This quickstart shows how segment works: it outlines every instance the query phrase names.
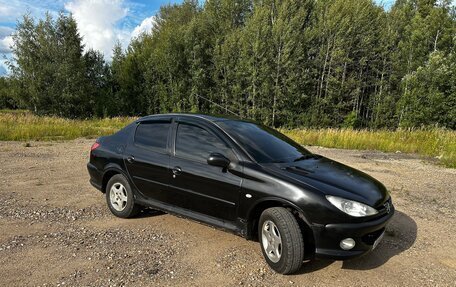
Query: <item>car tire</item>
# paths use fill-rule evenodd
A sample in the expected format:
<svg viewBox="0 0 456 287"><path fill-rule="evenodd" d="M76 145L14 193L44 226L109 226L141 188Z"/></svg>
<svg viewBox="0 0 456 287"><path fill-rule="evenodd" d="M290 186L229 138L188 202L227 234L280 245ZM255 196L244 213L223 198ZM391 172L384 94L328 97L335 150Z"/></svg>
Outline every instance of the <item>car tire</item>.
<svg viewBox="0 0 456 287"><path fill-rule="evenodd" d="M302 265L304 258L304 242L301 230L296 219L290 211L285 208L279 207L273 207L265 210L260 217L258 227L258 235L261 248L264 257L269 266L275 271L281 274L290 274L299 270Z"/></svg>
<svg viewBox="0 0 456 287"><path fill-rule="evenodd" d="M130 218L135 216L141 211L141 207L135 203L134 195L132 191L131 187L127 179L121 174L116 174L110 178L107 184L105 193L108 206L111 212L116 216L122 218Z"/></svg>

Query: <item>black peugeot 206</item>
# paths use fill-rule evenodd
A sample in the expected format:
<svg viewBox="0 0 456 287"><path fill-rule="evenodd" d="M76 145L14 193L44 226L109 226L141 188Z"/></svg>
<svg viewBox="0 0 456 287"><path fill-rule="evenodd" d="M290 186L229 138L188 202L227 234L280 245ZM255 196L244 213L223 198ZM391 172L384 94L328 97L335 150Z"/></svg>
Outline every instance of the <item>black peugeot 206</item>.
<svg viewBox="0 0 456 287"><path fill-rule="evenodd" d="M134 122L113 135L99 138L92 146L88 166L91 184L106 194L107 204L114 215L124 218L133 217L144 208L152 208L191 219L230 231L251 240L258 240L265 259L272 269L283 274L289 274L297 271L306 259L321 257L344 260L362 255L374 249L383 236L386 225L393 216L394 210L389 192L380 182L365 173L311 152L275 130L250 121L193 114L164 114L144 117Z"/></svg>

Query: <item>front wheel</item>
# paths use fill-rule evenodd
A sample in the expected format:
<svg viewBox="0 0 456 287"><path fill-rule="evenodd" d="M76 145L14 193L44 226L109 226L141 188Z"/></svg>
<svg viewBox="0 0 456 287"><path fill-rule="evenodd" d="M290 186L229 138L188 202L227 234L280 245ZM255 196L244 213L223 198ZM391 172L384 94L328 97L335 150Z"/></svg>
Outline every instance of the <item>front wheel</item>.
<svg viewBox="0 0 456 287"><path fill-rule="evenodd" d="M134 202L134 196L128 181L124 176L120 174L116 174L109 180L106 189L106 198L108 206L110 210L115 216L123 218L128 218L136 216L140 211L141 207Z"/></svg>
<svg viewBox="0 0 456 287"><path fill-rule="evenodd" d="M275 271L282 274L290 274L296 272L302 265L304 258L304 242L301 230L297 221L291 212L284 208L280 207L268 208L261 214L258 226L259 239L263 255L269 266Z"/></svg>

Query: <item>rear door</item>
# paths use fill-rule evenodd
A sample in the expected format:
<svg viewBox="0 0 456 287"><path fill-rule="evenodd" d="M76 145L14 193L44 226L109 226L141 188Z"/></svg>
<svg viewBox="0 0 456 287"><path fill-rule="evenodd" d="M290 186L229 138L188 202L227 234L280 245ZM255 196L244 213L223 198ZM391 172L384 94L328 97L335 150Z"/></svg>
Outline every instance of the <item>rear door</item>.
<svg viewBox="0 0 456 287"><path fill-rule="evenodd" d="M221 153L231 160L232 166L236 166L238 160L230 146L220 137L209 128L190 120L185 120L179 119L177 123L175 138L174 156L171 157L170 164L171 171L170 188L174 197L172 204L200 213L215 217L222 220L231 221L235 221L241 182L241 178L231 172L232 170L219 167L213 166L207 164L207 159L210 153L215 152Z"/></svg>
<svg viewBox="0 0 456 287"><path fill-rule="evenodd" d="M135 131L134 137L125 150L125 162L130 176L133 183L140 192L147 198L167 202L167 194L170 177L169 167L170 155L169 143L171 128L171 118L162 118L149 121L143 121L138 124Z"/></svg>

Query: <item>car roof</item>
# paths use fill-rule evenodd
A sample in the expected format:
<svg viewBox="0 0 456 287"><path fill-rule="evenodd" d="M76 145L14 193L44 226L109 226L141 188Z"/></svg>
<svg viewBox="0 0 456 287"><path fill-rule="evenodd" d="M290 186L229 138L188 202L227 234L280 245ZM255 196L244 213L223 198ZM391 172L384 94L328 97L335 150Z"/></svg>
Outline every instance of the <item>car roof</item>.
<svg viewBox="0 0 456 287"><path fill-rule="evenodd" d="M168 113L166 114L158 114L146 116L139 119L136 121L140 121L151 120L155 118L166 117L175 117L177 116L182 117L197 118L206 120L212 122L216 122L232 120L239 121L245 121L235 116L229 116L223 115L224 116L211 115L204 114L190 113Z"/></svg>
<svg viewBox="0 0 456 287"><path fill-rule="evenodd" d="M250 123L254 123L253 121L236 117L231 115L227 116L226 115L220 116L203 114L191 113L167 113L165 114L158 114L146 116L139 119L135 122L138 123L144 121L163 118L178 117L183 117L200 119L208 121L214 124L223 130L216 122L221 122L232 121ZM245 155L245 156L251 160L254 159L245 151L243 147L237 144L240 149ZM231 135L225 131L225 132L229 138L236 143L238 142L234 139L233 139Z"/></svg>

